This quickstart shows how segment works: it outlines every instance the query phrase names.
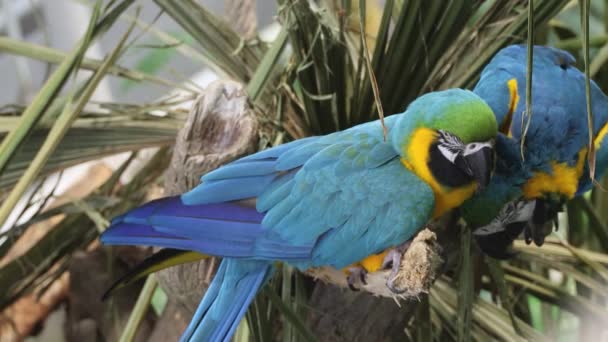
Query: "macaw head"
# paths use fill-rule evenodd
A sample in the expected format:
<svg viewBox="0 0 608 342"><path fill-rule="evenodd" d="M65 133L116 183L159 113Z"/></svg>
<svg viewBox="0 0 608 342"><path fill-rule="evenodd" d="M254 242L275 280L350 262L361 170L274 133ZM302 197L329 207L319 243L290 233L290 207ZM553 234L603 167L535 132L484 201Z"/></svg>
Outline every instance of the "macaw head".
<svg viewBox="0 0 608 342"><path fill-rule="evenodd" d="M472 92L459 89L452 89L427 94L419 98L410 105L405 113L398 118L390 133L393 146L400 153L403 164L431 186L435 194L435 217L459 205L476 191L482 189L489 183L493 165L493 141L498 131L494 115L488 105Z"/></svg>
<svg viewBox="0 0 608 342"><path fill-rule="evenodd" d="M465 219L475 227L495 223L495 219L502 219L502 226L510 226L513 230L500 233L504 237L509 235L508 244L523 230L528 240L543 243L537 231L546 229L548 223L552 223L565 201L591 188L587 155L589 138L586 103L584 74L574 66L575 60L569 53L555 48L535 46L534 53L532 83L532 112L530 124L525 135L525 93L527 62L527 47L522 45L514 45L500 50L484 70L474 91L487 102L494 112L501 132L505 135L497 140L496 148L497 158L496 173L486 192L464 206ZM608 143L602 143L608 129L608 99L592 80L591 85L591 98L593 115L593 135L596 149L596 176L600 176L608 166ZM505 214L509 207L515 212L520 209L513 203L521 200L535 205L521 225L504 219L522 216ZM485 235L481 240L488 242L487 246L496 247L496 240L501 235Z"/></svg>

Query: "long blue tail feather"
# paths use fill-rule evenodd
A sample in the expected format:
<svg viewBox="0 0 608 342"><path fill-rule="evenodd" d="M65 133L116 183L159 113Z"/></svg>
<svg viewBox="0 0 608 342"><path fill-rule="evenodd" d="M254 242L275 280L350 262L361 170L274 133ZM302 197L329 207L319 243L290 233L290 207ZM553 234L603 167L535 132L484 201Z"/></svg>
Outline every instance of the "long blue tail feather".
<svg viewBox="0 0 608 342"><path fill-rule="evenodd" d="M141 245L156 246L166 248L172 248L184 250L193 250L198 251L200 243L196 241L185 239L172 235L156 231L152 226L120 222L112 226L105 232L101 235L101 242L108 245Z"/></svg>
<svg viewBox="0 0 608 342"><path fill-rule="evenodd" d="M212 342L229 341L252 301L260 288L273 272L272 263L256 261L248 261L226 258L222 262L212 282L186 330L181 338L182 342L208 341Z"/></svg>
<svg viewBox="0 0 608 342"><path fill-rule="evenodd" d="M151 201L122 215L116 217L112 220L112 224L123 222L145 224L149 223L148 218L160 215L187 217L204 217L210 219L255 222L261 222L264 215L258 212L253 208L248 207L231 203L219 203L200 205L185 205L179 196L172 196Z"/></svg>
<svg viewBox="0 0 608 342"><path fill-rule="evenodd" d="M101 240L104 244L117 245L147 245L197 251L208 255L263 260L279 259L305 261L309 259L312 243L295 246L263 228L261 222L265 216L253 208L230 203L219 203L199 205L185 205L179 197L167 197L149 203L114 219L111 227L102 234Z"/></svg>

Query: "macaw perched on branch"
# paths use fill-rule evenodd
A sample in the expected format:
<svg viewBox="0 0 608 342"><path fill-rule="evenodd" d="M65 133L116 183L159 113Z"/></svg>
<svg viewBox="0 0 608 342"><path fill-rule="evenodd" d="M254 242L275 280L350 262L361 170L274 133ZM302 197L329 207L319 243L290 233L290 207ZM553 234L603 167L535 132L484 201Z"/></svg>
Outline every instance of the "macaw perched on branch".
<svg viewBox="0 0 608 342"><path fill-rule="evenodd" d="M493 141L497 132L496 119L487 104L471 91L454 89L424 95L412 103L405 112L384 119L389 135L385 142L381 123L376 121L325 136L301 139L242 158L203 176L201 185L184 195L156 200L114 219L111 226L101 237L102 243L148 245L198 251L205 254L223 257L220 267L182 339L193 341L228 341L258 290L272 274L274 260L286 262L300 269L322 266L361 268L356 264L367 257L404 243L429 221L457 207L488 184L493 166ZM256 206L251 208L239 200L256 198ZM395 262L392 270L399 270Z"/></svg>
<svg viewBox="0 0 608 342"><path fill-rule="evenodd" d="M501 132L496 140L497 166L492 181L487 189L468 201L462 208L464 219L474 227L483 227L474 232L483 251L496 258L507 258L513 254L509 250L513 240L524 231L527 243L533 240L538 246L543 243L565 201L590 189L592 185L587 157L589 138L586 103L584 74L574 66L575 58L565 51L549 47L535 46L533 56L532 95L532 114L529 128L524 138L525 93L518 92L526 86L527 56L527 47L523 45L513 45L501 50L485 68L474 91L488 103L494 112ZM591 95L593 118L593 134L596 151L596 176L601 176L608 165L608 144L602 144L608 129L608 99L596 84L591 80ZM521 157L521 142L523 138L523 161Z"/></svg>

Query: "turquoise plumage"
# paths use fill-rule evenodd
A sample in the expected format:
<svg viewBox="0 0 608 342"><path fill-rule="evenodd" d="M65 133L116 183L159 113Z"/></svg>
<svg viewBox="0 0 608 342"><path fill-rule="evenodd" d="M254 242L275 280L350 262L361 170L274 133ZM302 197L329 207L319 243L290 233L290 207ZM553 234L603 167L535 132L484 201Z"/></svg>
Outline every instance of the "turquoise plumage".
<svg viewBox="0 0 608 342"><path fill-rule="evenodd" d="M142 244L197 251L207 254L224 257L219 270L182 339L198 341L224 341L229 339L258 289L272 273L274 260L287 262L301 269L318 266L346 267L368 256L405 242L432 217L436 195L429 185L402 164L409 159L406 148L414 131L422 128L453 135L442 153L457 161L462 169L460 177L468 182L474 181L477 175L486 182L490 161L485 143L496 135L496 123L488 106L471 92L457 89L428 94L415 101L406 112L386 118L385 122L389 135L385 142L379 120L325 136L302 139L242 158L203 176L201 185L181 196L154 201L112 220L112 226L100 237L104 244ZM232 202L248 198L257 198L256 209ZM472 150L464 147L476 142L478 147Z"/></svg>
<svg viewBox="0 0 608 342"><path fill-rule="evenodd" d="M256 236L255 247L247 258L258 259L282 259L281 255L261 249L268 248L308 248L309 255L299 260L289 259L291 263L303 269L314 266L327 265L342 268L371 254L377 253L393 245L395 241L405 241L421 226L425 223L433 206L433 195L431 189L403 166L399 159L399 152L388 142L383 142L381 123L377 121L326 136L298 141L264 151L229 164L202 177L203 183L180 198L185 205L199 205L243 199L253 197L259 198L256 205L257 212L266 213L260 223L263 236ZM179 225L168 229L179 230L180 235L191 239L212 238L201 234L199 225L192 224L184 225L179 221ZM386 119L385 125L391 132L399 116L394 116ZM420 195L415 198L406 198L402 196L404 189L410 189ZM361 248L349 248L353 240L362 240ZM384 240L377 239L377 231L383 231ZM231 239L235 237L234 231L226 234ZM413 211L421 214L413 216L408 214ZM385 220L375 220L382 216ZM265 239L273 239L271 244Z"/></svg>

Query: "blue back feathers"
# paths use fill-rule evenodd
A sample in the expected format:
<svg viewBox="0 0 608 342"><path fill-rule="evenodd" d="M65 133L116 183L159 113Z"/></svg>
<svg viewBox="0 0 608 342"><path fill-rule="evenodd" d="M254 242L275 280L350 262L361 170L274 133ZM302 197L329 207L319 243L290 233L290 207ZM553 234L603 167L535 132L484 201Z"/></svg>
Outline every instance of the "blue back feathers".
<svg viewBox="0 0 608 342"><path fill-rule="evenodd" d="M524 156L525 162L521 159L520 144L522 137L522 117L525 110L525 94L527 63L526 45L512 45L498 52L484 70L474 92L484 99L494 111L499 125L504 121L509 109L510 100L508 82L515 78L519 97L510 128L511 138L499 136L495 147L498 157L495 174L490 185L485 191L466 202L462 209L469 223L475 225L487 224L498 212L502 205L522 195L521 187L536 171L551 172L550 162L565 163L571 166L577 164L578 152L588 144L588 133L584 74L574 66L575 58L567 52L550 47L534 46L532 86L532 119L525 140ZM594 137L608 121L608 99L592 80L591 84L592 108L594 115ZM597 174L601 175L608 165L608 144L604 144L597 152ZM579 184L579 193L589 190L591 186L587 165Z"/></svg>
<svg viewBox="0 0 608 342"><path fill-rule="evenodd" d="M532 120L526 137L525 164L531 168L545 168L549 161L566 162L570 165L576 164L577 154L581 148L587 145L588 137L584 74L574 66L575 60L568 52L550 47L534 46L532 86ZM526 61L526 45L512 45L500 51L485 68L474 91L488 103L495 113L499 124L504 120L509 108L509 91L506 83L512 79L516 79L519 96L519 101L513 113L511 132L514 139L518 141L522 138L522 117L525 111ZM591 80L592 109L594 114L594 137L608 120L608 100L599 87Z"/></svg>

